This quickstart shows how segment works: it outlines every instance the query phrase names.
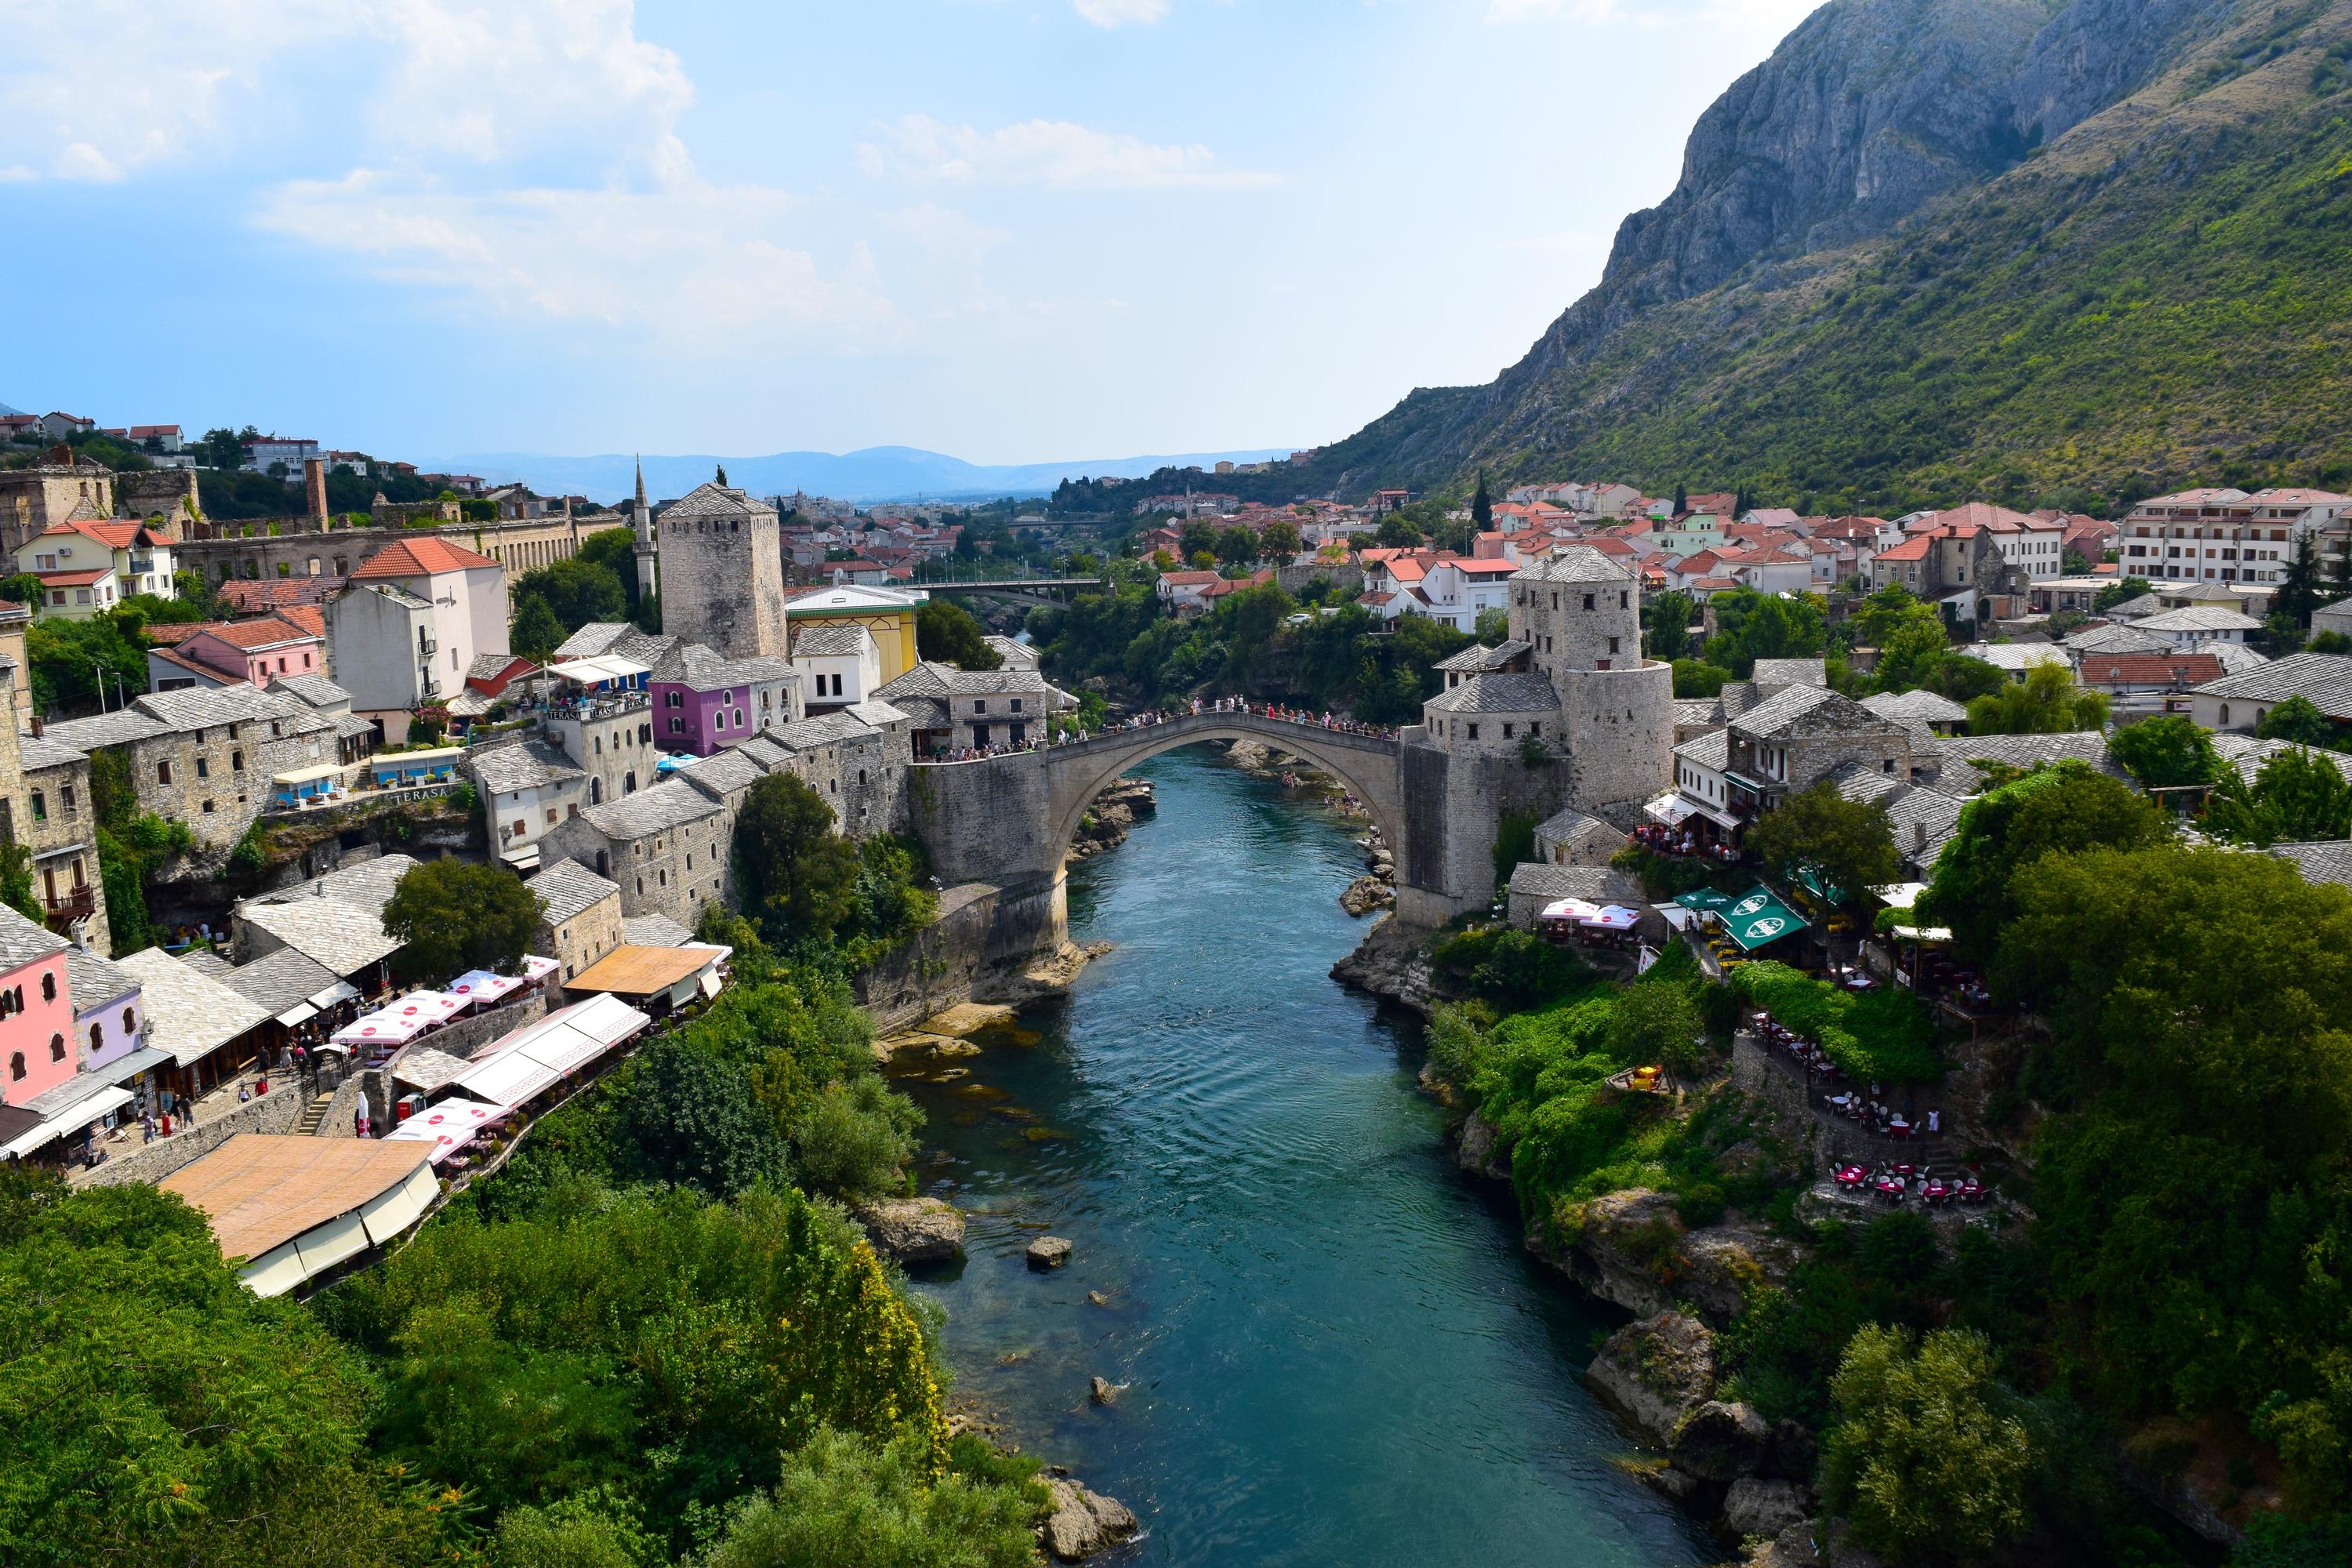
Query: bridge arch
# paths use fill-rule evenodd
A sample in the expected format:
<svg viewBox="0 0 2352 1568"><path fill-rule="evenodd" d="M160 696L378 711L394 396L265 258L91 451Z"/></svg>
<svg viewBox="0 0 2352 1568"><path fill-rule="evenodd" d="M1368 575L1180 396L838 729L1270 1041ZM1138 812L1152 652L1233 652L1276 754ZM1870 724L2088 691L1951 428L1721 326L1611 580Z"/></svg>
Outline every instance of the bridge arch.
<svg viewBox="0 0 2352 1568"><path fill-rule="evenodd" d="M1043 753L1048 772L1046 846L1055 866L1066 856L1083 816L1099 793L1130 768L1160 752L1208 741L1248 739L1308 760L1339 780L1366 806L1402 869L1406 863L1398 743L1390 740L1244 712L1189 714L1162 723L1109 731L1083 742L1049 748Z"/></svg>

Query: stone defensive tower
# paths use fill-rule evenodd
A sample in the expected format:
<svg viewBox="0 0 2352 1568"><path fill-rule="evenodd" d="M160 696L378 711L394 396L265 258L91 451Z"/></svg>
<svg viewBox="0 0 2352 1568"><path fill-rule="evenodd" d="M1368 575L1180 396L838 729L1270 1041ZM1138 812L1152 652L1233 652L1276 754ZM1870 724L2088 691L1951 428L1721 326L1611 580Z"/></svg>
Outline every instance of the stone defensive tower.
<svg viewBox="0 0 2352 1568"><path fill-rule="evenodd" d="M704 484L662 511L656 531L665 634L706 645L727 658L788 657L779 518L773 505L717 481Z"/></svg>

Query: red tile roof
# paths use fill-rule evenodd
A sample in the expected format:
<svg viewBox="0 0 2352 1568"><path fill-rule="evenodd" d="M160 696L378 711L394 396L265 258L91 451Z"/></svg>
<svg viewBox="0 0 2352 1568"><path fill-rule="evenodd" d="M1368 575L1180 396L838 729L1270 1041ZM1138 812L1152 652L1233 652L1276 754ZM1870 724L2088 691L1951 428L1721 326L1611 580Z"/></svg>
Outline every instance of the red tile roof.
<svg viewBox="0 0 2352 1568"><path fill-rule="evenodd" d="M90 585L113 573L112 565L88 570L43 572L35 574L47 587L75 587Z"/></svg>
<svg viewBox="0 0 2352 1568"><path fill-rule="evenodd" d="M200 628L205 633L241 649L247 650L310 638L322 635L297 623L289 616L280 614L226 623L217 623Z"/></svg>
<svg viewBox="0 0 2352 1568"><path fill-rule="evenodd" d="M368 558L351 574L353 581L407 577L498 566L497 561L441 539L429 536L394 542Z"/></svg>
<svg viewBox="0 0 2352 1568"><path fill-rule="evenodd" d="M152 543L168 543L143 524L133 521L110 521L85 520L69 520L49 526L39 537L79 535L105 544L111 549L129 549L142 540Z"/></svg>

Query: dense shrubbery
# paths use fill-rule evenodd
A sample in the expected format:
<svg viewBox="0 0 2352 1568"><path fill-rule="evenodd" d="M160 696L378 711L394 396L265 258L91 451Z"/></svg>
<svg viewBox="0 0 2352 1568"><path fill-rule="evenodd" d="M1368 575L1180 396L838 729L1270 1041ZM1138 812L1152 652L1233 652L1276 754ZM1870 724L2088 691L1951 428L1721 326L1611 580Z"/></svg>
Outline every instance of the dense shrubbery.
<svg viewBox="0 0 2352 1568"><path fill-rule="evenodd" d="M1571 950L1557 947L1532 933L1507 927L1483 927L1440 939L1432 948L1433 971L1452 991L1467 994L1510 1011L1540 1006L1591 984L1591 967Z"/></svg>
<svg viewBox="0 0 2352 1568"><path fill-rule="evenodd" d="M1841 1068L1859 1081L1909 1084L1928 1082L1941 1076L1945 1066L1935 1047L1932 1018L1924 1005L1903 990L1886 988L1857 994L1772 961L1747 963L1732 973L1733 990L1787 1027L1815 1040Z"/></svg>

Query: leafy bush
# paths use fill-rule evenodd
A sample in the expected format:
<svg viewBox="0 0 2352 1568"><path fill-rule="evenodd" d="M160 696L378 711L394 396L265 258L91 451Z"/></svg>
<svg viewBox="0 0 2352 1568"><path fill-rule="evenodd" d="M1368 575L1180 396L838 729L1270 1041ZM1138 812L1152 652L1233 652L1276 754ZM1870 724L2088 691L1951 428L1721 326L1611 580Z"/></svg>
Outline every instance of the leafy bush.
<svg viewBox="0 0 2352 1568"><path fill-rule="evenodd" d="M1042 1508L1042 1488L977 1483L963 1474L936 1475L934 1463L923 1447L902 1441L876 1446L849 1434L825 1431L786 1461L772 1495L753 1499L730 1515L725 1533L705 1560L709 1568L1027 1568L1036 1558L1031 1523Z"/></svg>
<svg viewBox="0 0 2352 1568"><path fill-rule="evenodd" d="M2023 1487L2033 1457L2023 1423L1997 1414L1990 1351L1981 1336L1965 1331L1937 1330L1917 1342L1906 1331L1870 1325L1859 1330L1847 1348L1832 1390L1840 1422L1825 1436L1822 1473L1824 1500L1848 1513L1863 1543L1889 1557L1966 1560L1979 1556L2024 1530Z"/></svg>
<svg viewBox="0 0 2352 1568"><path fill-rule="evenodd" d="M1890 988L1856 994L1775 962L1752 962L1733 972L1731 984L1736 993L1790 1029L1815 1039L1841 1069L1858 1080L1921 1084L1940 1078L1946 1066L1934 1047L1932 1018L1924 1005L1906 993Z"/></svg>
<svg viewBox="0 0 2352 1568"><path fill-rule="evenodd" d="M1509 928L1480 928L1439 940L1431 949L1433 971L1448 986L1511 1010L1537 1006L1559 998L1591 982L1591 967L1570 950L1557 947L1532 933Z"/></svg>

